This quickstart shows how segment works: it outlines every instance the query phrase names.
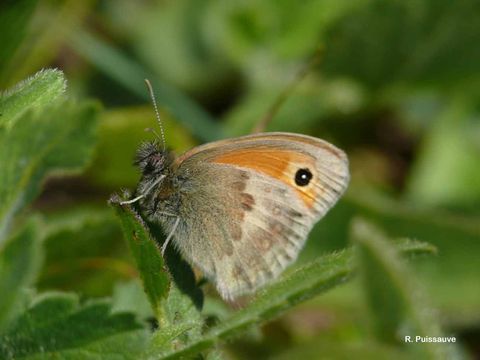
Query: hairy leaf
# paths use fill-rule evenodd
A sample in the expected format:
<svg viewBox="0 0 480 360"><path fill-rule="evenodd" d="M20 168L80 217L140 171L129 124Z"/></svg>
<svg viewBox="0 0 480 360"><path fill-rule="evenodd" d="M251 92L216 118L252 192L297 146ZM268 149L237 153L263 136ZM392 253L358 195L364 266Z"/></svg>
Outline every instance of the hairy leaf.
<svg viewBox="0 0 480 360"><path fill-rule="evenodd" d="M95 137L97 106L91 103L76 104L72 102L62 102L57 104L28 111L17 117L10 127L0 127L0 240L7 229L13 216L33 199L39 192L41 184L45 177L53 173L70 173L79 171L86 165L92 154ZM36 101L38 97L33 96L31 101Z"/></svg>
<svg viewBox="0 0 480 360"><path fill-rule="evenodd" d="M168 296L169 290L171 286L171 279L163 259L155 241L152 238L142 218L128 205L120 205L120 198L117 196L113 196L110 202L120 220L125 238L136 262L145 291L152 307L154 313L159 322L165 317L163 306L163 302Z"/></svg>
<svg viewBox="0 0 480 360"><path fill-rule="evenodd" d="M41 251L38 236L38 223L37 219L32 219L23 226L20 231L7 241L2 248L0 245L0 331L22 310L21 307L24 303L25 288L31 285L39 270L41 259Z"/></svg>
<svg viewBox="0 0 480 360"><path fill-rule="evenodd" d="M43 246L45 250L45 261L37 287L45 290L54 288L69 291L77 291L86 296L105 296L110 294L116 282L120 279L131 279L137 275L136 269L127 256L126 244L121 240L122 236L121 229L115 216L110 209L104 205L100 206L81 206L73 208L63 208L57 211L50 211L45 217L45 236L43 242Z"/></svg>
<svg viewBox="0 0 480 360"><path fill-rule="evenodd" d="M142 287L142 285L138 279L127 282L123 282L117 283L113 291L112 300L112 312L130 312L136 314L139 319L149 319L153 318L154 314L151 307L145 292Z"/></svg>
<svg viewBox="0 0 480 360"><path fill-rule="evenodd" d="M66 81L61 71L54 69L47 69L39 72L27 79L19 83L11 89L2 93L0 97L0 127L7 127L12 126L24 112L32 108L38 108L50 104L58 98L65 91L66 85Z"/></svg>
<svg viewBox="0 0 480 360"><path fill-rule="evenodd" d="M167 264L163 259L157 241L152 237L148 225L144 223L140 216L128 205L120 205L118 197L113 196L111 203L122 223L125 237L137 264L144 288L158 322L159 329L155 333L152 340L151 353L157 353L161 350L166 351L200 338L203 321L200 310L203 300L201 292L196 288L194 275L190 268L178 255L172 246L168 247L166 253ZM152 228L156 233L158 229Z"/></svg>
<svg viewBox="0 0 480 360"><path fill-rule="evenodd" d="M85 359L98 357L104 359L137 359L138 354L146 345L148 332L137 322L132 314L125 313L110 314L110 305L104 301L96 301L83 305L79 305L76 295L61 293L48 293L39 297L32 305L0 338L0 359L17 359L66 358Z"/></svg>

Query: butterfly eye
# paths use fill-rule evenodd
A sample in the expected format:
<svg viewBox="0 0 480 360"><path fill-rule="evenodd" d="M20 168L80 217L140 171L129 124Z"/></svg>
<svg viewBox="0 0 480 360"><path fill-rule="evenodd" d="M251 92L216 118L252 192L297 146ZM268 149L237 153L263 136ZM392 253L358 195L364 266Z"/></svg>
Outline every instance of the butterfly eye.
<svg viewBox="0 0 480 360"><path fill-rule="evenodd" d="M302 168L297 171L295 175L295 181L296 185L301 186L305 186L309 184L313 176L311 172L308 168Z"/></svg>
<svg viewBox="0 0 480 360"><path fill-rule="evenodd" d="M155 169L155 167L152 163L152 162L149 161L145 164L143 172L146 173L152 173Z"/></svg>

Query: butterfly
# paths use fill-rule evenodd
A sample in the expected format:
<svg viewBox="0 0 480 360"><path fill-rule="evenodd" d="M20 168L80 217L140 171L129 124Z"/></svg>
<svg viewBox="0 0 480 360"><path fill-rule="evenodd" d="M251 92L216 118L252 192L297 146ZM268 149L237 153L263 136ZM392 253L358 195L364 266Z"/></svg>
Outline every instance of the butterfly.
<svg viewBox="0 0 480 360"><path fill-rule="evenodd" d="M326 141L306 135L282 132L255 134L209 143L193 148L177 158L158 141L144 143L137 151L135 163L140 169L142 176L136 191L137 197L124 203L138 202L142 212L149 220L160 224L168 235L162 247L162 253L171 241L186 260L200 269L206 277L212 281L223 298L229 300L251 293L279 276L284 269L295 261L312 228L338 200L347 188L349 181L348 159L344 152Z"/></svg>

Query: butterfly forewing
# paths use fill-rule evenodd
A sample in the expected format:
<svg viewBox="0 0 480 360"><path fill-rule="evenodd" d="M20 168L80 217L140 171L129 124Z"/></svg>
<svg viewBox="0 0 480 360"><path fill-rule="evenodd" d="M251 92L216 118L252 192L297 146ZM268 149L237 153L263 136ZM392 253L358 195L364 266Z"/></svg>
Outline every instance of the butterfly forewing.
<svg viewBox="0 0 480 360"><path fill-rule="evenodd" d="M276 277L297 257L312 227L335 203L347 187L349 178L347 158L343 152L327 142L311 137L286 133L271 133L254 135L208 144L194 149L181 156L176 164L179 177L184 179L182 204L180 208L181 226L174 236L176 245L186 258L198 266L216 285L223 297L231 299L254 290Z"/></svg>

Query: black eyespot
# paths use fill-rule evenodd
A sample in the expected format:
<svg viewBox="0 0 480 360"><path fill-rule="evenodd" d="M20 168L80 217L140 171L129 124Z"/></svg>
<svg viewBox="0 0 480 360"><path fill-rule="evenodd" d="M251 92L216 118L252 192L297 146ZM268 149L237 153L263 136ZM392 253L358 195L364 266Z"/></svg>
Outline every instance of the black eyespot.
<svg viewBox="0 0 480 360"><path fill-rule="evenodd" d="M311 172L308 168L302 168L297 171L295 175L295 183L299 186L305 186L309 184L313 176Z"/></svg>

